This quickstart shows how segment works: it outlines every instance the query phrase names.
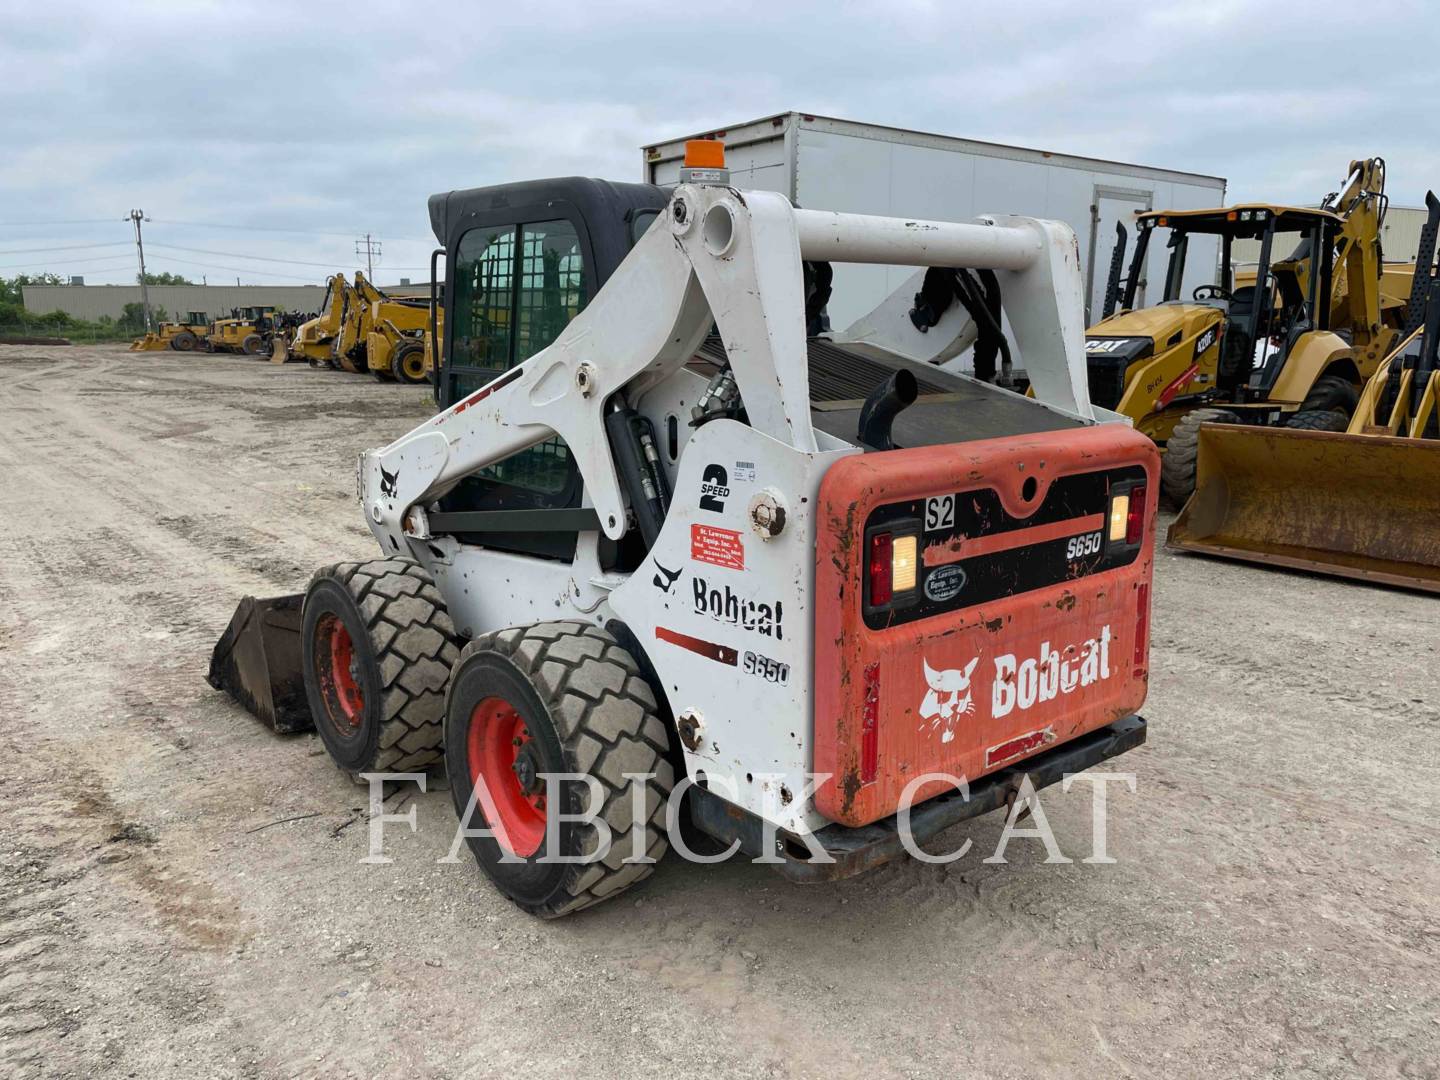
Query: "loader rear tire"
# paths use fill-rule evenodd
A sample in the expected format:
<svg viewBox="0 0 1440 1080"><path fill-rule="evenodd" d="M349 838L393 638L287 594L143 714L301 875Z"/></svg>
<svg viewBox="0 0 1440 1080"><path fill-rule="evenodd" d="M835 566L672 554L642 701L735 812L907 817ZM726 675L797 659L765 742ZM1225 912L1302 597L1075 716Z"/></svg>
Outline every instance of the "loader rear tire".
<svg viewBox="0 0 1440 1080"><path fill-rule="evenodd" d="M1348 428L1349 418L1342 413L1325 409L1307 410L1303 409L1288 417L1283 424L1285 428L1334 432L1343 432Z"/></svg>
<svg viewBox="0 0 1440 1080"><path fill-rule="evenodd" d="M306 692L315 727L333 760L345 772L421 770L441 760L445 693L451 669L459 655L459 642L443 600L428 573L414 561L397 559L342 563L321 569L313 576L304 600L302 619L303 666Z"/></svg>
<svg viewBox="0 0 1440 1080"><path fill-rule="evenodd" d="M397 380L407 384L417 384L427 382L425 347L421 342L405 342L396 347L393 353L391 367L392 373Z"/></svg>
<svg viewBox="0 0 1440 1080"><path fill-rule="evenodd" d="M450 681L445 718L446 761L455 808L474 858L498 889L522 909L541 918L558 918L608 898L649 876L668 846L664 820L675 774L668 758L669 735L653 693L632 655L604 630L581 622L550 622L485 634L466 645ZM609 825L612 842L601 852L602 832L588 821L551 820L551 814L586 814ZM544 784L539 775L567 772L585 777ZM550 831L557 833L557 850L550 849ZM646 861L628 861L638 849Z"/></svg>
<svg viewBox="0 0 1440 1080"><path fill-rule="evenodd" d="M244 354L252 356L259 354L263 347L263 340L261 336L257 334L250 334L243 339L241 347Z"/></svg>
<svg viewBox="0 0 1440 1080"><path fill-rule="evenodd" d="M1177 508L1183 505L1195 489L1198 451L1198 435L1201 424L1209 422L1220 423L1238 423L1240 418L1233 411L1216 408L1203 408L1191 411L1178 422L1167 442L1161 465L1162 490Z"/></svg>
<svg viewBox="0 0 1440 1080"><path fill-rule="evenodd" d="M188 331L183 331L178 333L171 339L170 346L174 350L184 352L192 351L196 348L198 341L196 335Z"/></svg>
<svg viewBox="0 0 1440 1080"><path fill-rule="evenodd" d="M1354 385L1344 378L1336 376L1322 376L1316 380L1300 406L1299 413L1322 411L1334 412L1348 419L1353 413L1358 403L1358 392Z"/></svg>

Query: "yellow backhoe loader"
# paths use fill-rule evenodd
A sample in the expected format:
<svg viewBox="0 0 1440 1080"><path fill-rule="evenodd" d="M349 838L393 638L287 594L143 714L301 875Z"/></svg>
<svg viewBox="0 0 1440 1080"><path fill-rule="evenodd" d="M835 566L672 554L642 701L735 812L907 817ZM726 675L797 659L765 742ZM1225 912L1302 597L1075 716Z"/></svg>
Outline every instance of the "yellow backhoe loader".
<svg viewBox="0 0 1440 1080"><path fill-rule="evenodd" d="M1168 544L1177 549L1440 592L1440 359L1440 276L1433 265L1440 201L1431 193L1406 320L1406 335L1367 382L1346 431L1205 424L1199 428L1197 488L1169 531Z"/></svg>
<svg viewBox="0 0 1440 1080"><path fill-rule="evenodd" d="M1125 281L1121 282L1125 232L1121 229L1111 266L1102 320L1087 331L1087 367L1091 401L1125 415L1165 450L1163 487L1179 503L1193 491L1198 428L1207 420L1269 426L1298 424L1343 430L1358 400L1360 388L1397 341L1402 307L1382 301L1383 256L1380 238L1386 204L1382 158L1351 162L1346 190L1328 197L1320 209L1254 203L1215 209L1146 212L1137 216L1137 246ZM1221 251L1219 283L1199 285L1188 298L1181 295L1191 238L1217 236ZM1163 235L1170 252L1161 303L1137 309L1136 298L1152 245ZM1258 268L1248 284L1241 283L1232 255L1234 242L1247 239L1260 241Z"/></svg>
<svg viewBox="0 0 1440 1080"><path fill-rule="evenodd" d="M345 370L355 373L369 372L382 381L394 380L392 348L386 347L384 330L380 331L377 344L381 348L374 363L370 360L369 347L376 331L388 320L401 335L408 331L423 333L429 323L429 303L422 300L404 300L392 298L368 280L363 273L356 271L354 277L353 300L347 303L340 331L334 343L334 360Z"/></svg>
<svg viewBox="0 0 1440 1080"><path fill-rule="evenodd" d="M317 316L301 324L288 344L286 358L292 360L306 360L313 366L325 365L333 367L334 342L342 327L348 302L347 296L352 290L344 273L337 273L328 279L326 292Z"/></svg>
<svg viewBox="0 0 1440 1080"><path fill-rule="evenodd" d="M397 381L413 384L431 381L434 363L435 346L431 337L428 308L419 310L425 324L419 328L403 328L390 317L379 318L368 335L366 353L367 363L372 373L382 370L389 372L391 377ZM436 315L438 332L443 334L443 310Z"/></svg>
<svg viewBox="0 0 1440 1080"><path fill-rule="evenodd" d="M131 344L128 351L154 351L171 350L187 352L203 348L210 330L210 324L204 312L190 311L183 322L161 322L156 332L151 332Z"/></svg>

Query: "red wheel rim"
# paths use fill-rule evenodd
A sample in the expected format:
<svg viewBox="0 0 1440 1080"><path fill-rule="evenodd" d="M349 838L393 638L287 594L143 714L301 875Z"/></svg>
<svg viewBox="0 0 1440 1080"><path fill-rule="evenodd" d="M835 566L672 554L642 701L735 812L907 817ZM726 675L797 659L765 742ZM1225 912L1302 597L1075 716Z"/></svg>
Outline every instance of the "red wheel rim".
<svg viewBox="0 0 1440 1080"><path fill-rule="evenodd" d="M364 716L364 696L358 681L358 660L351 635L341 619L333 614L325 614L316 624L316 648L317 672L327 713L333 727L343 737L351 737L361 728Z"/></svg>
<svg viewBox="0 0 1440 1080"><path fill-rule="evenodd" d="M539 777L539 758L526 722L510 702L500 697L487 697L473 708L467 734L467 758L472 789L483 779L489 799L476 801L488 819L492 808L499 821L487 821L498 843L513 855L527 859L538 851L545 837L547 816L544 783Z"/></svg>

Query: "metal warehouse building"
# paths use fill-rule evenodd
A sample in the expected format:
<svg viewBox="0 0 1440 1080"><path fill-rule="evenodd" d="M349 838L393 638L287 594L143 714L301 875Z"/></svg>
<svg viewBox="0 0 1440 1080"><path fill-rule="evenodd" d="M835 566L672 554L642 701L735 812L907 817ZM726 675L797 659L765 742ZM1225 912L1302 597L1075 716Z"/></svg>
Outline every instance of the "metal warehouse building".
<svg viewBox="0 0 1440 1080"><path fill-rule="evenodd" d="M187 286L152 285L147 288L152 308L163 308L171 316L181 316L190 311L203 312L210 319L228 315L232 308L269 305L292 312L314 312L323 302L325 287L320 285L232 286L191 285ZM23 286L23 304L28 311L37 314L61 311L77 319L96 322L103 317L119 319L126 304L142 302L140 285L27 285Z"/></svg>

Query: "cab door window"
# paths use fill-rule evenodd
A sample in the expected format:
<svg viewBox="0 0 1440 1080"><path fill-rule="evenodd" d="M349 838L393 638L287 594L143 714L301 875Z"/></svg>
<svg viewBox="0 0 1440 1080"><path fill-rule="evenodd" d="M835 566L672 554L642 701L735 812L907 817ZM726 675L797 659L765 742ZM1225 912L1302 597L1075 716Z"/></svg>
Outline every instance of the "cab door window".
<svg viewBox="0 0 1440 1080"><path fill-rule="evenodd" d="M457 248L453 316L447 311L447 327L455 319L447 378L450 382L447 404L457 401L550 345L585 305L588 292L584 262L577 231L569 221L559 220L513 226L481 227L464 234ZM477 507L564 506L579 500L579 475L567 446L558 438L553 438L475 473L468 496Z"/></svg>

